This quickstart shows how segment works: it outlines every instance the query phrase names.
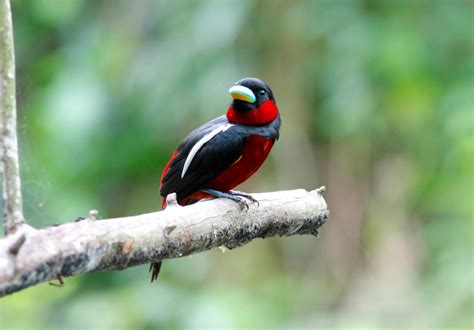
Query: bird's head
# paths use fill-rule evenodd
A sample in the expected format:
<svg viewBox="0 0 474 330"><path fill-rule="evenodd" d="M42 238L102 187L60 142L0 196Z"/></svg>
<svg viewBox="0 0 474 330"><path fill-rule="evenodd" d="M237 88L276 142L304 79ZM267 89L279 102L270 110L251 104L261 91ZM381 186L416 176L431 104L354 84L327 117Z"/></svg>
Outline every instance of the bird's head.
<svg viewBox="0 0 474 330"><path fill-rule="evenodd" d="M272 122L278 115L278 110L271 88L264 82L257 78L245 78L235 83L229 90L229 93L233 100L226 114L229 122L238 124L253 125L263 125Z"/></svg>

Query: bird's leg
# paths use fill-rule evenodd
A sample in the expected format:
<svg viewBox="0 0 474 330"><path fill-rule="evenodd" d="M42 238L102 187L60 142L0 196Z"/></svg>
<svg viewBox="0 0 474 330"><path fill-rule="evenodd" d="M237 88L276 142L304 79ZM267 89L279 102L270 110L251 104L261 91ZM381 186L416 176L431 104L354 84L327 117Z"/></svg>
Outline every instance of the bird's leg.
<svg viewBox="0 0 474 330"><path fill-rule="evenodd" d="M221 198L226 198L234 201L240 205L241 209L245 208L249 209L249 207L246 201L242 198L235 194L234 195L232 191L227 192L227 193L212 189L202 189L201 191L209 194L216 197Z"/></svg>

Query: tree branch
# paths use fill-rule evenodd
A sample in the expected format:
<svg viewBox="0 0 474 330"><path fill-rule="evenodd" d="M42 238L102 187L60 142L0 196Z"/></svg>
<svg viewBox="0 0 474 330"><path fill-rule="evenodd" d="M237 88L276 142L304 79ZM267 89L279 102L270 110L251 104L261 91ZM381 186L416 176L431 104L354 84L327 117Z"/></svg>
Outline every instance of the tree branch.
<svg viewBox="0 0 474 330"><path fill-rule="evenodd" d="M167 259L185 256L208 250L215 247L224 246L230 249L243 245L258 237L301 235L306 234L317 235L319 229L328 218L329 212L321 193L324 187L314 191L296 190L253 194L260 204L250 204L249 209L241 209L235 202L219 199L201 202L190 206L182 207L173 202L174 193L168 197L168 207L163 211L130 217L102 220L85 220L37 230L25 226L0 241L0 297L45 281L102 270L124 269L136 265Z"/></svg>
<svg viewBox="0 0 474 330"><path fill-rule="evenodd" d="M0 132L1 136L0 141L0 170L3 174L3 197L4 229L5 235L14 233L17 227L25 223L22 206L22 202L21 185L19 173L18 143L16 125L16 101L15 78L15 63L11 9L9 0L0 0Z"/></svg>

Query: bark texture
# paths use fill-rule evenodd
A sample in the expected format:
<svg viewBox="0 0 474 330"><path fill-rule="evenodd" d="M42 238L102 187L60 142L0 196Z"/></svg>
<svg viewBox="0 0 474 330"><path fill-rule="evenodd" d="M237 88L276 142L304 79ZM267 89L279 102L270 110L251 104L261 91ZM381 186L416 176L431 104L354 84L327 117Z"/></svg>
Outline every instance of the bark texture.
<svg viewBox="0 0 474 330"><path fill-rule="evenodd" d="M4 227L5 235L15 232L16 228L24 223L20 177L19 172L18 145L17 132L15 76L15 60L11 13L10 0L0 0L0 135L0 155L1 159L0 166L0 170L3 175L3 205Z"/></svg>
<svg viewBox="0 0 474 330"><path fill-rule="evenodd" d="M242 209L235 202L219 199L205 201L185 207L177 205L174 193L168 197L168 207L163 211L130 217L102 220L93 220L89 217L82 221L36 230L28 226L22 226L15 232L0 241L0 296L15 292L42 282L94 271L121 269L154 261L186 256L221 246L231 249L245 244L258 237L284 236L308 234L317 236L319 228L328 220L329 212L321 193L324 187L313 191L299 190L252 194L260 203L249 204L249 209Z"/></svg>

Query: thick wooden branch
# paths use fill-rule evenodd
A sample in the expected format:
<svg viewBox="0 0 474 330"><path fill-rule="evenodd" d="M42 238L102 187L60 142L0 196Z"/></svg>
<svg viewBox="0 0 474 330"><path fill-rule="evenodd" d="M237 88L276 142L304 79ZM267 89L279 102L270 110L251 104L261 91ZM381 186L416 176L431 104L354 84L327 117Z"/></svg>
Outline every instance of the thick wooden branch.
<svg viewBox="0 0 474 330"><path fill-rule="evenodd" d="M15 63L11 9L9 0L0 0L0 136L0 170L3 174L3 200L4 230L6 235L14 232L18 226L24 224L24 220L22 206L22 199L20 177L19 172L18 143L16 126L16 100L15 77Z"/></svg>
<svg viewBox="0 0 474 330"><path fill-rule="evenodd" d="M215 247L224 246L230 249L243 245L258 237L301 235L306 234L315 235L328 218L329 212L321 193L324 187L313 191L298 190L253 194L260 204L250 204L248 209L241 209L239 205L232 201L220 199L205 201L190 206L182 207L175 203L174 194L168 197L168 207L163 211L130 217L102 220L85 220L37 230L25 226L0 241L0 296L14 292L45 281L102 270L124 269L136 265L198 253Z"/></svg>

